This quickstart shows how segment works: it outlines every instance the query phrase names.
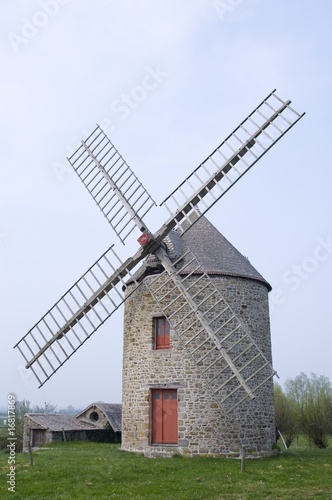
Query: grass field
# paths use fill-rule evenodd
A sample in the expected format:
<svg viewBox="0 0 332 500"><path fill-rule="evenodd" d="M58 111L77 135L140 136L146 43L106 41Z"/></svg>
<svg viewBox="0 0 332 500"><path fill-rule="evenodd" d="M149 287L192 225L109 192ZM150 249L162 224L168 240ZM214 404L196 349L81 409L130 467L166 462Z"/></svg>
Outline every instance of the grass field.
<svg viewBox="0 0 332 500"><path fill-rule="evenodd" d="M80 442L52 444L50 448L34 452L34 465L30 467L28 454L17 454L15 492L7 491L8 454L4 453L0 454L0 498L28 499L131 499L200 499L283 500L332 499L332 450L302 449L284 452L272 458L265 459L247 460L245 473L241 473L240 461L232 459L210 458L183 458L176 456L169 459L153 459L121 451L118 445Z"/></svg>

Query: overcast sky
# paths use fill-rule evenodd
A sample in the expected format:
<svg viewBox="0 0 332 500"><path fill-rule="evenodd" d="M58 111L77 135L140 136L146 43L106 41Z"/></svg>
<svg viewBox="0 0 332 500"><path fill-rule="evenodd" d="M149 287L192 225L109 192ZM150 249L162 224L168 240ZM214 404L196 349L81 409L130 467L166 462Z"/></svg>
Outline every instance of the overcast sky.
<svg viewBox="0 0 332 500"><path fill-rule="evenodd" d="M131 241L124 248L76 175L65 159L97 124L102 124L113 142L158 204L276 87L281 98L293 100L294 109L307 115L207 213L209 219L251 262L274 288L270 294L273 361L281 382L302 372L332 377L331 300L332 249L331 202L332 171L330 157L331 131L331 27L332 3L328 0L133 0L0 0L1 108L1 147L0 186L1 326L0 405L6 404L8 392L37 405L47 401L59 406L84 406L94 401L121 402L122 310L118 311L40 390L34 377L27 372L14 345L113 242L124 260L138 247ZM156 230L165 219L160 208L155 215Z"/></svg>

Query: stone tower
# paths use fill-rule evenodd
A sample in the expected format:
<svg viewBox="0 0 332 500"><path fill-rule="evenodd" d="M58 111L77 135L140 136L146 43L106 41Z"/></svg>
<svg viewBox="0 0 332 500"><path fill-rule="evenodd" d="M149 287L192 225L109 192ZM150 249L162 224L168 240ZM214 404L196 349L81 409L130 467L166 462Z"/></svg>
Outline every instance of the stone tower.
<svg viewBox="0 0 332 500"><path fill-rule="evenodd" d="M238 457L241 443L246 442L250 453L259 456L270 454L275 438L273 383L271 379L261 385L254 401L247 398L226 414L224 405L212 389L212 379L223 385L232 384L225 379L227 370L221 376L202 370L202 362L198 362L186 347L186 336L195 337L197 356L201 356L209 346L200 347L200 332L189 331L180 338L169 324L147 287L161 271L155 258L151 255L138 274L142 284L134 292L129 285L127 292L128 297L125 302L124 325L123 391L122 420L122 450L141 452L148 456L169 455L176 453L189 455L216 454ZM210 278L237 315L246 324L255 343L272 365L268 301L268 293L271 287L242 254L233 247L205 217L201 218L182 235L175 232L165 241L170 258L178 256L189 250L195 255L203 270Z"/></svg>

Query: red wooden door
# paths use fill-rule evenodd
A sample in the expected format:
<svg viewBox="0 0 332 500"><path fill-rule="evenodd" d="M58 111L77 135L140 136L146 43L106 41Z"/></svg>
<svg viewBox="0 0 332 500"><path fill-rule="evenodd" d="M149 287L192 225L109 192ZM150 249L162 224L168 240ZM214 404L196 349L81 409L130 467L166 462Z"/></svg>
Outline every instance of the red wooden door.
<svg viewBox="0 0 332 500"><path fill-rule="evenodd" d="M177 444L178 440L178 415L177 394L177 390L173 389L160 389L156 390L152 390L152 432L151 441L152 443L167 444Z"/></svg>

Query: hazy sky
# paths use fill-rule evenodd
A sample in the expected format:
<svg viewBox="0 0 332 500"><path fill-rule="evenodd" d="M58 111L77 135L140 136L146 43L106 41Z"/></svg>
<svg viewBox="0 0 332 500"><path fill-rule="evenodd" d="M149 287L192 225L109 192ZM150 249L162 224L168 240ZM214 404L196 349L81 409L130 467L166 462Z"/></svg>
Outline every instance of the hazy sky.
<svg viewBox="0 0 332 500"><path fill-rule="evenodd" d="M5 404L8 392L37 404L48 400L59 407L66 405L83 406L97 400L121 402L122 310L118 311L40 390L34 377L27 372L14 345L113 242L124 260L138 247L134 240L124 248L65 159L95 125L101 124L133 170L159 204L275 87L282 98L292 100L295 109L308 114L211 209L207 217L250 261L271 284L271 321L274 365L282 382L303 372L332 377L331 300L332 255L331 200L332 172L330 163L331 126L331 30L332 2L325 0L122 0L0 0L1 107L0 228L1 284L1 329L0 404ZM155 230L165 219L160 208L155 214Z"/></svg>

